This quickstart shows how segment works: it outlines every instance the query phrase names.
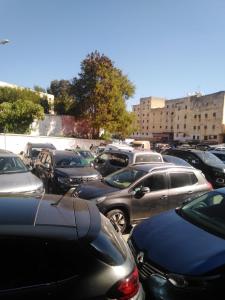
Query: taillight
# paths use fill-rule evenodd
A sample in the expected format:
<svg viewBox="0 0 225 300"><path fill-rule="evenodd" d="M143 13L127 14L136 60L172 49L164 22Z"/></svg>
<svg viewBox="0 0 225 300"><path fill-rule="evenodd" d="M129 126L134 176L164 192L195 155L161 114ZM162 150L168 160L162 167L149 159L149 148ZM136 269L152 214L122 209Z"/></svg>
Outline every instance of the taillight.
<svg viewBox="0 0 225 300"><path fill-rule="evenodd" d="M207 187L208 185L209 190L213 190L213 187L211 183L209 182L207 182Z"/></svg>
<svg viewBox="0 0 225 300"><path fill-rule="evenodd" d="M138 270L136 266L135 268L131 274L127 277L117 282L110 290L108 294L109 298L121 300L127 300L131 298L136 295L139 289L139 284L140 286L139 279Z"/></svg>

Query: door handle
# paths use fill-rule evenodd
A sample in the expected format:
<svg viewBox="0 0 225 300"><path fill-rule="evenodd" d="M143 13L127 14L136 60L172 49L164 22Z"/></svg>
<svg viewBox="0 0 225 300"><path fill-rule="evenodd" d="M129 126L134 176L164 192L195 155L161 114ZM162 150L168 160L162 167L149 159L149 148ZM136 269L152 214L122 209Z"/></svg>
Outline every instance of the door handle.
<svg viewBox="0 0 225 300"><path fill-rule="evenodd" d="M188 191L187 194L192 194L194 192L192 191Z"/></svg>
<svg viewBox="0 0 225 300"><path fill-rule="evenodd" d="M169 197L167 195L163 195L159 198L161 199L165 199Z"/></svg>

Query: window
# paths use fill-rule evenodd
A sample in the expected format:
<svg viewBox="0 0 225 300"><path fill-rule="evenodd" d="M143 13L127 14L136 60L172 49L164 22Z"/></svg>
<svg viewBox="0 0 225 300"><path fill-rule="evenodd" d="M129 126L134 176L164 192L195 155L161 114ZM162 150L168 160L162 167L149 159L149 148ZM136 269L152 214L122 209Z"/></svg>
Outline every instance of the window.
<svg viewBox="0 0 225 300"><path fill-rule="evenodd" d="M207 112L205 115L205 118L209 117L208 116Z"/></svg>
<svg viewBox="0 0 225 300"><path fill-rule="evenodd" d="M156 191L167 189L167 185L165 175L164 173L160 173L156 174L153 174L143 181L141 184L144 187L149 187L151 192Z"/></svg>
<svg viewBox="0 0 225 300"><path fill-rule="evenodd" d="M216 113L214 111L213 116L214 117L216 117Z"/></svg>
<svg viewBox="0 0 225 300"><path fill-rule="evenodd" d="M123 154L115 153L113 154L111 153L110 161L111 165L122 167L126 167L128 165L129 161L129 159L127 155Z"/></svg>
<svg viewBox="0 0 225 300"><path fill-rule="evenodd" d="M192 185L198 182L198 180L194 173L190 172L184 173L180 172L174 173L176 172L173 172L169 174L170 176L170 187L173 188L177 188L185 186Z"/></svg>
<svg viewBox="0 0 225 300"><path fill-rule="evenodd" d="M204 129L207 129L207 125L206 126L205 124Z"/></svg>
<svg viewBox="0 0 225 300"><path fill-rule="evenodd" d="M185 114L184 119L187 119L187 116Z"/></svg>
<svg viewBox="0 0 225 300"><path fill-rule="evenodd" d="M184 129L186 129L186 124L184 124Z"/></svg>
<svg viewBox="0 0 225 300"><path fill-rule="evenodd" d="M193 126L193 129L196 130L196 126Z"/></svg>
<svg viewBox="0 0 225 300"><path fill-rule="evenodd" d="M212 125L212 129L215 129L215 125Z"/></svg>

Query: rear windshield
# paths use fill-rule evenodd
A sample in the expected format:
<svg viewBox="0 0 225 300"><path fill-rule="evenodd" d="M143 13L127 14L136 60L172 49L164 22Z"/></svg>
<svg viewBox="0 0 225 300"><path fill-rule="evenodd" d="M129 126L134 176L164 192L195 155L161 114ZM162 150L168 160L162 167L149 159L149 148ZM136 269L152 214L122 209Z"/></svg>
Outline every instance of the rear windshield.
<svg viewBox="0 0 225 300"><path fill-rule="evenodd" d="M161 156L162 155L154 154L138 154L135 159L135 163L148 162L162 162L163 160Z"/></svg>
<svg viewBox="0 0 225 300"><path fill-rule="evenodd" d="M222 163L220 159L213 154L209 152L205 151L203 152L197 152L195 153L200 159L207 164L209 163L210 165L210 163L213 164L220 164Z"/></svg>

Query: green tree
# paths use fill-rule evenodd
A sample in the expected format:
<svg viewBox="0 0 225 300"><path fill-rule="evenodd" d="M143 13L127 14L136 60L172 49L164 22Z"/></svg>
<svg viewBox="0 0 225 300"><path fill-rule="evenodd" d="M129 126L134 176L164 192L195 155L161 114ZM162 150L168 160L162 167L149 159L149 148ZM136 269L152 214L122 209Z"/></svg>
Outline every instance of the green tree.
<svg viewBox="0 0 225 300"><path fill-rule="evenodd" d="M72 93L76 101L76 105L74 113L77 117L87 119L90 123L93 129L93 137L98 137L100 129L101 128L110 133L119 132L123 135L125 135L126 128L124 126L124 120L131 120L133 116L126 111L126 102L134 93L134 85L128 80L127 76L123 75L121 70L115 67L112 61L106 56L96 51L87 56L81 63L81 71L78 78L75 77L72 82Z"/></svg>
<svg viewBox="0 0 225 300"><path fill-rule="evenodd" d="M3 132L17 133L19 134L24 133L28 133L29 131L30 126L35 119L44 119L44 113L43 109L39 104L35 104L28 100L17 100L12 103L10 102L4 102L0 104L0 131Z"/></svg>
<svg viewBox="0 0 225 300"><path fill-rule="evenodd" d="M24 89L7 87L0 87L0 103L6 102L10 102L12 103L20 99L25 99L32 102L36 104L39 104L40 102L40 95L37 94L39 93L36 93L28 89Z"/></svg>
<svg viewBox="0 0 225 300"><path fill-rule="evenodd" d="M70 81L66 80L53 80L50 85L49 90L48 88L48 93L53 94L55 98L54 103L54 111L58 114L63 115L68 114L72 114L74 110L75 105L75 101L73 96L71 94L71 85Z"/></svg>

